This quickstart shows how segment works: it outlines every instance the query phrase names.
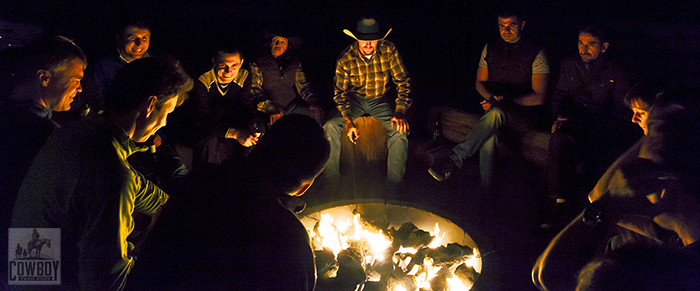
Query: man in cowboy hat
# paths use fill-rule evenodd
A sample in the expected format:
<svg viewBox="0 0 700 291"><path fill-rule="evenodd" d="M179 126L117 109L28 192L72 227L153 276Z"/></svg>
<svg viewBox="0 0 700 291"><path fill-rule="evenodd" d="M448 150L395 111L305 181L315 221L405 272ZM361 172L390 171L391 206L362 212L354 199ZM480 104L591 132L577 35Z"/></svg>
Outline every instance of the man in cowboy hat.
<svg viewBox="0 0 700 291"><path fill-rule="evenodd" d="M269 48L263 55L250 65L252 82L251 89L254 104L258 110L269 116L269 124L273 123L283 115L295 113L307 115L320 121L320 110L316 103L318 99L306 77L299 58L294 51L301 46L301 39L296 36L289 37L268 33L265 38L269 40Z"/></svg>
<svg viewBox="0 0 700 291"><path fill-rule="evenodd" d="M475 85L477 92L485 99L480 102L486 112L472 130L468 133L463 142L453 148L449 156L439 159L429 172L436 180L441 181L449 177L452 170L462 167L464 159L480 152L480 168L482 185L489 190L494 186L496 149L503 137L503 128L510 128L509 132L521 132L529 126L534 126L543 114L542 104L544 103L549 73L549 68L546 57L541 47L523 38L524 20L516 11L504 11L498 15L498 23L500 39L489 43L484 47L478 67Z"/></svg>
<svg viewBox="0 0 700 291"><path fill-rule="evenodd" d="M349 128L348 137L354 144L360 133L352 120L364 114L369 114L382 123L387 130L389 136L388 143L387 180L390 185L395 185L402 181L405 170L408 142L407 138L409 127L405 114L412 101L409 97L411 80L402 59L393 43L384 39L391 30L381 34L377 21L372 18L362 18L357 25L357 29L354 34L347 29L343 32L357 40L343 51L337 61L335 80L335 93L334 100L342 116L334 117L325 123L324 128L331 142L331 155L324 174L327 178L336 179L340 176L339 170L340 140L343 127L347 124ZM396 85L397 97L395 101L395 108L391 108L391 101L385 98L390 79Z"/></svg>

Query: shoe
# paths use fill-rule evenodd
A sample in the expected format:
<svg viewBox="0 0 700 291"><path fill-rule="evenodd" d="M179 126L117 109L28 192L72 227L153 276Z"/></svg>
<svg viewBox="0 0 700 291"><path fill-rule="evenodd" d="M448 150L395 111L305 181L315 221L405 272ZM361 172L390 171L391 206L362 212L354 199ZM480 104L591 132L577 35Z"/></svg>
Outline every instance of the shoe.
<svg viewBox="0 0 700 291"><path fill-rule="evenodd" d="M447 157L448 158L443 158L436 161L433 167L429 168L428 173L436 180L441 182L449 178L452 171L457 167L451 159Z"/></svg>
<svg viewBox="0 0 700 291"><path fill-rule="evenodd" d="M450 171L443 173L441 173L437 171L433 168L429 168L428 172L434 179L440 182L441 182L449 178L451 174L451 172Z"/></svg>

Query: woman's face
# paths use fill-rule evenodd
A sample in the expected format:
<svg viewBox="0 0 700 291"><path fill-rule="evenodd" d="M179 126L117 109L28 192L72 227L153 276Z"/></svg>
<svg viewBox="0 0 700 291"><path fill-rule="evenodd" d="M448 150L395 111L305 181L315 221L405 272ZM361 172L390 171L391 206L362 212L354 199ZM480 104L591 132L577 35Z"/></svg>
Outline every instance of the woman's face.
<svg viewBox="0 0 700 291"><path fill-rule="evenodd" d="M632 101L630 105L631 108L634 113L632 118L632 122L638 124L643 130L645 135L649 134L648 133L647 121L649 116L649 112L652 107L644 101L640 99L635 99L637 100Z"/></svg>

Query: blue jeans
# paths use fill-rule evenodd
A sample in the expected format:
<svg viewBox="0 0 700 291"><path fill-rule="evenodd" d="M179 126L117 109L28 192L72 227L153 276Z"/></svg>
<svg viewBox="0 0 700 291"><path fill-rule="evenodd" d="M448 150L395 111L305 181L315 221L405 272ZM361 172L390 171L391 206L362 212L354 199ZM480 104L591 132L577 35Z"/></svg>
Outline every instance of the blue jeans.
<svg viewBox="0 0 700 291"><path fill-rule="evenodd" d="M390 183L400 183L404 176L407 157L408 141L407 137L409 132L401 133L391 126L391 119L393 116L393 110L391 105L382 98L376 99L369 99L350 97L351 107L351 119L353 120L365 114L368 114L378 120L386 129L389 137L387 143L388 152L387 163L387 181ZM348 138L342 135L343 128L347 124L342 116L337 116L328 120L324 125L324 129L331 146L330 158L324 171L324 176L331 179L336 179L340 177L339 166L340 162L341 138Z"/></svg>
<svg viewBox="0 0 700 291"><path fill-rule="evenodd" d="M492 187L495 170L496 150L499 140L499 129L506 124L510 122L512 118L510 114L498 107L492 107L490 110L486 111L478 122L465 137L464 141L453 148L449 156L458 168L462 168L464 158L473 156L478 149L480 153L480 169L482 185L486 188Z"/></svg>

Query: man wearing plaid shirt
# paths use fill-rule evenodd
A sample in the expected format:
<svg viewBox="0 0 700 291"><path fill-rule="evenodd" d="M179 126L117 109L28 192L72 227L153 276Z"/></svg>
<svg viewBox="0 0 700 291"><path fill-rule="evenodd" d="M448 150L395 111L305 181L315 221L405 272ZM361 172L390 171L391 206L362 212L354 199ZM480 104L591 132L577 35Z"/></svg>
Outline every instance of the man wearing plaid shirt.
<svg viewBox="0 0 700 291"><path fill-rule="evenodd" d="M407 154L409 125L406 119L405 113L412 101L409 97L410 89L410 78L405 69L403 61L393 43L385 40L391 29L385 34L380 34L378 24L374 18L363 18L358 22L357 30L354 34L347 29L343 32L357 40L342 52L337 62L335 80L335 95L334 99L342 116L335 117L327 121L324 127L331 144L331 155L324 172L325 177L331 179L339 179L340 140L343 127L347 124L349 128L347 136L354 144L360 133L353 122L354 119L367 113L382 123L387 130L389 137L388 141L387 180L391 186L400 183L404 175ZM396 86L397 96L395 103L395 110L392 110L392 102L384 96L388 88L390 79Z"/></svg>

